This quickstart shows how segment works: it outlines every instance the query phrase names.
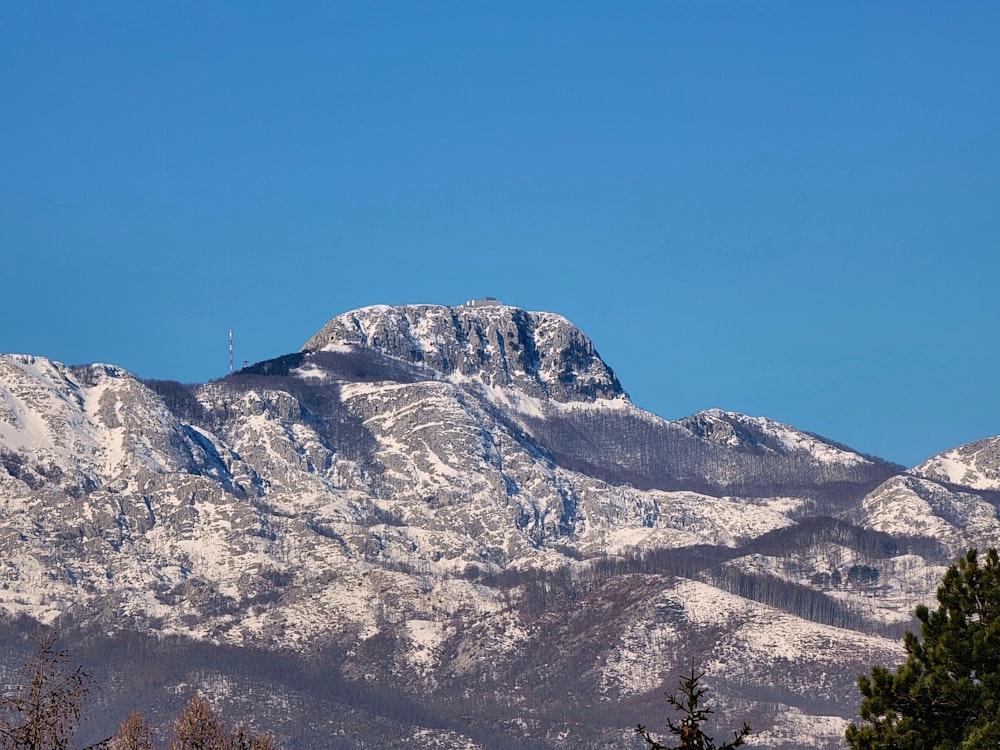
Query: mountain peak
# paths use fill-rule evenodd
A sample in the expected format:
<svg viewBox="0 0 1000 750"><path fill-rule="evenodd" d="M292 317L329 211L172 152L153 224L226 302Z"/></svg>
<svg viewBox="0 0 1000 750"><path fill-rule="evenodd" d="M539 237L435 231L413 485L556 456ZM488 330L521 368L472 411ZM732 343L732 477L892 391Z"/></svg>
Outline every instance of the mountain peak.
<svg viewBox="0 0 1000 750"><path fill-rule="evenodd" d="M360 350L373 351L385 357L425 368L443 380L477 380L488 386L514 388L532 396L567 402L614 398L625 394L612 369L600 358L589 338L565 318L550 312L531 312L487 298L452 307L439 305L369 306L334 317L302 347L304 351L344 353Z"/></svg>
<svg viewBox="0 0 1000 750"><path fill-rule="evenodd" d="M995 436L962 445L929 458L913 469L911 473L933 481L944 482L973 489L995 491L1000 490L1000 436Z"/></svg>
<svg viewBox="0 0 1000 750"><path fill-rule="evenodd" d="M756 417L719 409L709 409L701 411L679 420L679 424L698 437L717 444L757 452L768 452L784 454L810 454L818 463L871 464L870 459L840 444L817 435L799 430L789 425L764 417Z"/></svg>

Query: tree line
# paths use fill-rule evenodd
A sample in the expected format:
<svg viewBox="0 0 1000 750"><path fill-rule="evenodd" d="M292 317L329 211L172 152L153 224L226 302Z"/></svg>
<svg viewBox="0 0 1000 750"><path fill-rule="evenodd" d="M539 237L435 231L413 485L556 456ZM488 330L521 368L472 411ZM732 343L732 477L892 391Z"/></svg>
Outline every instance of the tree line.
<svg viewBox="0 0 1000 750"><path fill-rule="evenodd" d="M1000 556L994 548L981 557L973 548L948 569L937 592L937 609L919 605L915 611L921 634L907 632L903 639L907 659L894 669L877 666L857 681L861 695L860 722L849 727L845 737L852 750L969 750L1000 746ZM34 653L8 683L7 691L0 698L0 750L67 750L73 746L95 682L61 647L52 633L36 635ZM165 750L278 750L273 736L242 725L226 726L203 697L192 697L172 724ZM716 750L740 746L750 730L745 724L733 733L733 740L718 746L702 729L711 709L703 706L702 674L693 667L682 679L679 694L666 698L680 718L668 718L666 727L679 744L666 744L640 725L635 730L650 750L689 748ZM132 711L112 736L90 745L84 750L156 750L155 730L141 713Z"/></svg>
<svg viewBox="0 0 1000 750"><path fill-rule="evenodd" d="M35 635L36 650L16 676L7 693L0 697L0 750L67 750L76 746L75 739L84 716L86 705L96 687L94 679L80 666L72 663L68 651L59 647L57 637L52 631ZM228 728L205 699L196 695L190 699L173 723L171 740L165 747L169 750L279 750L272 735L255 731L242 724ZM115 734L89 746L84 750L157 750L153 729L143 714L134 709L120 724Z"/></svg>

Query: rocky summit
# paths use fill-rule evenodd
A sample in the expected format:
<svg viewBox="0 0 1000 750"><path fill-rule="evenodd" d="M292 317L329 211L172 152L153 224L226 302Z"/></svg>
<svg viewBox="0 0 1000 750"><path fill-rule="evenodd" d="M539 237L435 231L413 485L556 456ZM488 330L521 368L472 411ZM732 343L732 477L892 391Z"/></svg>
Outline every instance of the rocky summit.
<svg viewBox="0 0 1000 750"><path fill-rule="evenodd" d="M251 710L288 747L586 748L637 747L631 726L665 722L663 695L692 662L705 669L720 726L750 722L749 747L834 748L858 706L854 678L874 663L895 664L915 604L929 602L946 565L968 546L988 546L1000 536L1000 437L953 448L910 470L763 417L711 410L670 422L636 407L585 334L561 316L488 302L456 306L373 306L336 316L298 350L205 384L141 381L112 364L70 367L35 356L0 355L0 604L8 614L8 646L30 617L71 631L109 687L101 693L109 723L138 700L167 706L187 689L207 695L222 712Z"/></svg>

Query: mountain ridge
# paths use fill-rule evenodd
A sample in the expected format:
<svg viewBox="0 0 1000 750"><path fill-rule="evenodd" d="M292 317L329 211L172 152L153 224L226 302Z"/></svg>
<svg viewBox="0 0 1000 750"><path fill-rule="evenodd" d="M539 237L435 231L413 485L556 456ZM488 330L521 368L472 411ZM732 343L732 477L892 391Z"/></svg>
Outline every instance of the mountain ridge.
<svg viewBox="0 0 1000 750"><path fill-rule="evenodd" d="M767 418L709 409L671 423L635 406L585 334L559 315L496 306L374 306L334 317L297 351L203 384L142 380L110 365L68 367L40 358L0 355L0 608L49 621L58 616L116 633L133 629L227 645L323 654L340 678L389 697L399 689L426 708L440 705L496 728L492 747L628 745L630 720L618 725L620 711L650 711L670 674L694 656L711 669L722 715L752 712L767 747L833 747L856 702L852 679L871 660L891 661L899 652L898 637L917 603L928 601L950 555L998 535L992 442L954 449L909 471ZM214 688L220 701L256 685L225 671L228 688ZM461 747L480 730L458 722L447 747ZM290 745L303 740L289 719L278 732ZM398 742L424 730L402 724L395 729ZM781 716L802 716L794 731L781 729ZM305 692L295 699L318 707L319 696ZM332 747L334 731L313 742Z"/></svg>

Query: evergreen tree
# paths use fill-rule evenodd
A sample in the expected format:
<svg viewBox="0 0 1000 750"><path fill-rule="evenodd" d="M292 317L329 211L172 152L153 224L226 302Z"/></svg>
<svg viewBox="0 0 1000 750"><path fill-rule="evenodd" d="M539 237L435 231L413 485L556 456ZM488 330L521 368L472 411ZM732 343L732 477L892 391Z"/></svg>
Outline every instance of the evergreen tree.
<svg viewBox="0 0 1000 750"><path fill-rule="evenodd" d="M1000 746L1000 558L994 548L988 551L981 565L976 549L972 549L947 571L937 592L938 607L933 612L921 604L914 613L920 622L920 638L908 631L903 639L907 658L893 673L884 667L873 667L870 677L860 676L857 684L863 698L859 713L866 726L851 725L845 735L850 747L856 750L960 750Z"/></svg>
<svg viewBox="0 0 1000 750"><path fill-rule="evenodd" d="M746 723L736 732L733 740L722 745L716 746L713 739L705 734L702 727L713 710L699 707L707 689L698 685L705 672L696 673L692 664L689 674L682 675L680 683L680 698L675 695L667 694L666 701L681 714L678 723L668 717L667 730L679 739L675 750L730 750L744 744L744 738L752 731ZM643 725L639 724L636 728L637 733L647 745L649 750L671 750L671 746L662 744L651 735Z"/></svg>

